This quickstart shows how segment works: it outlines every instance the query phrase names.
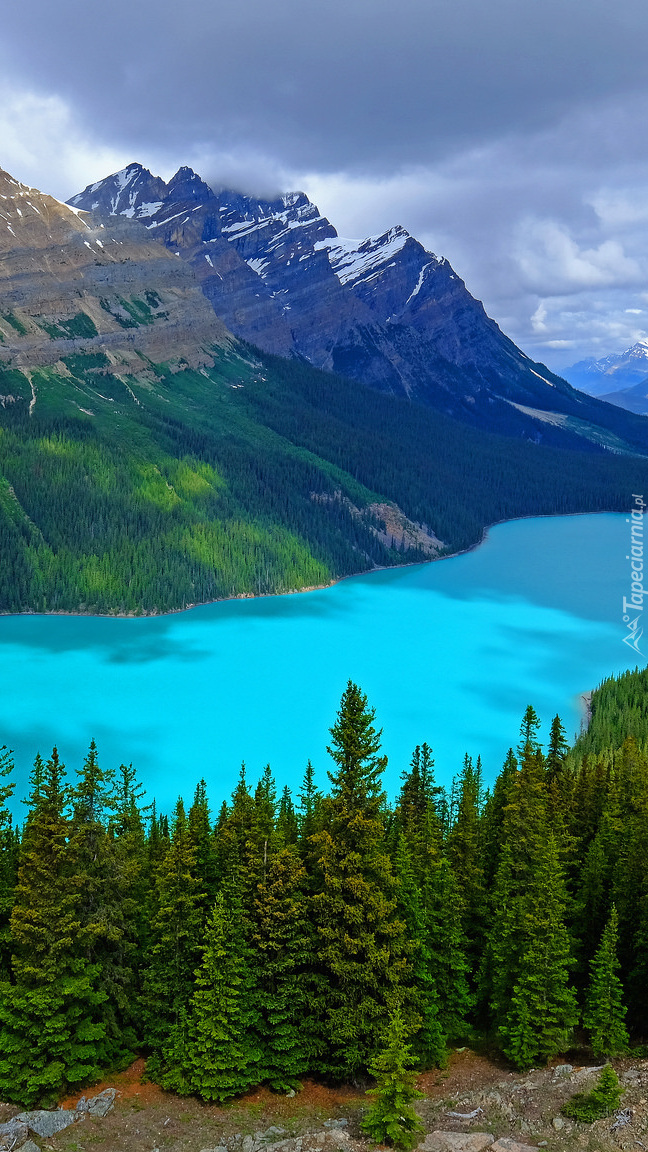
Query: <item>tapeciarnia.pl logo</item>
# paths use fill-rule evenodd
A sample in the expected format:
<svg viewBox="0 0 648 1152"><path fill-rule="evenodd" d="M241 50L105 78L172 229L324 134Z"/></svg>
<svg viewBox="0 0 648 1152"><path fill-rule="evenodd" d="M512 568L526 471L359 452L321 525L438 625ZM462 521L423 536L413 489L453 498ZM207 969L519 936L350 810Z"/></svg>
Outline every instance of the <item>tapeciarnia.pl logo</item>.
<svg viewBox="0 0 648 1152"><path fill-rule="evenodd" d="M630 554L625 557L630 561L631 589L630 598L623 596L623 620L627 630L627 634L622 641L642 656L639 644L643 631L640 621L643 610L643 599L647 593L643 585L644 562L643 557L644 550L643 541L643 519L646 506L642 495L633 494L634 505L626 522L630 524Z"/></svg>

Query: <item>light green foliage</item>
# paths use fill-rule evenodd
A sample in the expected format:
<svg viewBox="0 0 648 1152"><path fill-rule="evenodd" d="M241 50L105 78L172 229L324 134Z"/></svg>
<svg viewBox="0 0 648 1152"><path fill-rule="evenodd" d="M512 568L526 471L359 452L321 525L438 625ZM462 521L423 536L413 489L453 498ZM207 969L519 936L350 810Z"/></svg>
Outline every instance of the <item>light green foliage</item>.
<svg viewBox="0 0 648 1152"><path fill-rule="evenodd" d="M562 1108L563 1114L581 1123L590 1123L614 1114L619 1107L622 1093L615 1070L608 1063L602 1071L594 1089L588 1094L579 1093L572 1096Z"/></svg>
<svg viewBox="0 0 648 1152"><path fill-rule="evenodd" d="M247 962L240 905L236 897L218 896L207 930L203 959L196 976L196 985L188 1014L180 1016L168 1052L169 1070L162 1080L163 1086L184 1092L195 1093L205 1100L221 1103L259 1082L259 1052L255 1049L249 1022L249 1002L251 975Z"/></svg>
<svg viewBox="0 0 648 1152"><path fill-rule="evenodd" d="M605 927L599 948L592 961L590 982L583 1021L590 1034L591 1045L595 1055L608 1057L620 1054L627 1049L629 1040L625 1022L626 1010L623 1004L623 988L617 973L620 967L617 954L618 934L618 915L614 905L610 917Z"/></svg>
<svg viewBox="0 0 648 1152"><path fill-rule="evenodd" d="M402 1149L411 1149L417 1142L424 1128L413 1106L413 1101L424 1096L415 1088L416 1072L411 1069L414 1062L410 1047L406 1042L407 1031L399 1008L395 1008L391 1013L384 1037L384 1048L374 1057L369 1070L376 1080L376 1087L368 1091L367 1095L374 1097L373 1104L361 1123L362 1128L377 1144L385 1144Z"/></svg>

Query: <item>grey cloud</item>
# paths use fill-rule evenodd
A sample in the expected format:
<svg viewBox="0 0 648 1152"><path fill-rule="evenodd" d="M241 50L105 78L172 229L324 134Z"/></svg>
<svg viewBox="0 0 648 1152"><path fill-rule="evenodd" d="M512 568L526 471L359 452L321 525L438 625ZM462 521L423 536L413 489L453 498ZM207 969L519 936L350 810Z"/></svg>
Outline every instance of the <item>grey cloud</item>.
<svg viewBox="0 0 648 1152"><path fill-rule="evenodd" d="M608 0L590 0L585 12L581 4L547 0L542 4L512 0L400 0L331 0L325 5L283 0L271 4L254 0L187 0L181 7L156 0L115 0L109 5L88 5L77 0L31 0L27 21L24 6L8 6L3 16L4 68L69 99L107 142L150 147L209 144L228 152L243 139L252 150L271 155L287 168L348 169L383 172L387 166L434 160L460 145L499 135L505 130L538 129L575 104L629 90L644 83L648 11L643 0L611 6Z"/></svg>
<svg viewBox="0 0 648 1152"><path fill-rule="evenodd" d="M401 0L335 0L310 6L296 0L187 0L181 8L164 0L114 0L110 7L71 0L32 0L27 8L7 5L0 34L0 61L4 82L34 95L15 107L3 98L0 133L22 165L18 175L65 197L130 160L139 159L167 178L180 163L190 163L212 184L224 183L264 195L302 186L342 233L360 237L400 222L450 261L502 327L529 353L557 368L584 355L618 350L648 331L648 159L648 78L645 65L648 13L645 0L591 0L586 7L574 0Z"/></svg>

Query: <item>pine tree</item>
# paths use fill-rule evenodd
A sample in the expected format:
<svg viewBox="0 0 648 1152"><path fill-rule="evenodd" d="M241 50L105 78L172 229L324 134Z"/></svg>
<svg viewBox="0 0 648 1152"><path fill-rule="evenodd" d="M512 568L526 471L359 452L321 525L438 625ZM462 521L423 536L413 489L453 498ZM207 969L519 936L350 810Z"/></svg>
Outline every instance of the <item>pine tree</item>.
<svg viewBox="0 0 648 1152"><path fill-rule="evenodd" d="M611 914L603 933L600 945L591 963L591 976L583 1022L590 1033L591 1044L595 1055L608 1057L620 1054L627 1049L629 1040L624 1021L626 1012L623 1002L623 988L617 973L620 967L617 955L618 921L617 909L613 906Z"/></svg>
<svg viewBox="0 0 648 1152"><path fill-rule="evenodd" d="M312 902L314 920L319 936L319 967L322 979L322 1012L327 1050L320 1069L340 1079L353 1076L366 1067L385 1023L393 991L401 983L405 971L403 925L396 917L394 899L395 882L385 846L380 780L386 761L380 754L380 735L373 723L375 715L360 689L350 681L342 697L329 750L337 769L329 774L334 788L328 806L328 826L312 838L317 857L318 879Z"/></svg>
<svg viewBox="0 0 648 1152"><path fill-rule="evenodd" d="M180 1022L168 1053L169 1070L163 1080L163 1086L185 1093L197 1093L203 1100L221 1103L244 1092L259 1081L260 1054L255 1045L249 1024L249 996L252 980L244 941L240 903L235 897L218 894L207 930L202 962L196 976L196 985L187 1014Z"/></svg>
<svg viewBox="0 0 648 1152"><path fill-rule="evenodd" d="M71 870L67 840L70 825L66 814L67 794L63 781L64 771L55 748L45 766L38 758L31 781L30 809L24 833L15 903L10 926L15 951L12 966L13 984L5 982L0 989L0 1095L28 1107L38 1102L53 1102L62 1094L98 1075L106 1028L100 1019L105 994L97 990L98 968L86 961L79 917L80 894Z"/></svg>
<svg viewBox="0 0 648 1152"><path fill-rule="evenodd" d="M250 951L254 956L255 978L251 996L257 1011L257 1026L261 1065L261 1078L275 1090L285 1091L298 1086L299 1078L307 1072L318 1049L318 1039L313 1018L312 995L315 958L315 938L307 915L306 873L294 846L288 845L272 856L265 879L258 885L252 911Z"/></svg>
<svg viewBox="0 0 648 1152"><path fill-rule="evenodd" d="M420 892L415 882L411 858L405 837L401 834L399 838L394 863L394 870L397 882L396 909L398 917L405 925L406 951L408 962L408 971L403 991L403 1002L406 1007L407 1022L415 1033L414 1046L417 1057L423 1067L442 1066L446 1063L446 1037L440 1021L440 1001L433 973L433 967L427 923Z"/></svg>
<svg viewBox="0 0 648 1152"><path fill-rule="evenodd" d="M563 1114L582 1123L591 1123L611 1115L619 1108L622 1091L615 1070L608 1064L603 1069L593 1090L589 1094L578 1093L571 1097L562 1108Z"/></svg>
<svg viewBox="0 0 648 1152"><path fill-rule="evenodd" d="M567 1047L573 1028L579 1020L575 994L569 983L569 972L573 964L565 918L566 897L559 855L555 839L549 834L544 851L536 860L531 885L520 906L521 948L516 958L509 1005L499 1016L498 1033L503 1053L519 1068L526 1068L538 1063L545 1063L549 1058Z"/></svg>
<svg viewBox="0 0 648 1152"><path fill-rule="evenodd" d="M298 820L301 844L304 845L315 832L319 830L319 816L321 812L322 800L322 793L316 788L313 764L308 760L299 796Z"/></svg>
<svg viewBox="0 0 648 1152"><path fill-rule="evenodd" d="M148 913L151 882L144 821L141 805L143 790L138 783L132 765L121 764L118 770L115 807L110 826L119 917L114 974L118 976L109 992L113 999L120 1027L121 1046L124 1053L131 1052L139 1046L142 1036L141 1011L141 977L142 963L149 941Z"/></svg>
<svg viewBox="0 0 648 1152"><path fill-rule="evenodd" d="M546 759L546 765L547 777L550 784L563 773L565 760L569 747L560 717L556 715L552 721Z"/></svg>
<svg viewBox="0 0 648 1152"><path fill-rule="evenodd" d="M96 966L98 973L98 986L105 994L102 1012L105 1034L104 1048L99 1059L102 1064L114 1063L121 1058L126 1059L133 1054L123 1047L121 1009L128 1007L128 993L132 991L132 972L125 968L121 944L123 933L123 897L115 852L115 842L108 834L108 826L116 810L115 775L100 768L96 744L93 740L72 794L72 816L70 821L68 851L72 872L71 879L78 891L79 938L89 964Z"/></svg>
<svg viewBox="0 0 648 1152"><path fill-rule="evenodd" d="M11 914L15 897L18 867L19 837L13 826L12 817L6 803L13 793L15 786L11 779L14 768L12 753L4 745L0 749L0 781L8 781L0 784L0 979L8 978L10 970L12 945L9 927Z"/></svg>
<svg viewBox="0 0 648 1152"><path fill-rule="evenodd" d="M205 779L201 779L196 787L193 801L188 814L189 835L196 851L195 874L202 894L201 911L203 926L209 917L217 891L217 860L211 827L209 806L207 798Z"/></svg>
<svg viewBox="0 0 648 1152"><path fill-rule="evenodd" d="M569 984L569 971L572 965L569 939L565 925L566 897L563 870L556 842L550 831L547 816L547 792L543 757L529 738L520 771L510 779L502 826L502 849L493 894L491 931L482 970L490 988L490 1012L505 1054L522 1068L545 1059L565 1046L577 1018L574 993Z"/></svg>
<svg viewBox="0 0 648 1152"><path fill-rule="evenodd" d="M480 759L474 766L470 757L466 755L459 781L459 796L456 816L448 841L448 857L465 907L464 929L469 945L474 964L483 947L485 895L481 845L482 830L481 821L482 789Z"/></svg>
<svg viewBox="0 0 648 1152"><path fill-rule="evenodd" d="M422 1098L424 1094L415 1088L416 1072L411 1069L414 1062L410 1046L406 1043L407 1031L400 1011L398 1006L391 1012L384 1039L384 1048L372 1061L370 1071L376 1080L376 1087L368 1091L367 1095L375 1097L372 1105L361 1124L362 1129L378 1144L385 1144L407 1150L414 1146L424 1128L413 1106L414 1100Z"/></svg>
<svg viewBox="0 0 648 1152"><path fill-rule="evenodd" d="M154 910L151 926L151 942L144 974L142 999L146 1041L155 1054L148 1072L155 1074L165 1064L166 1052L179 1042L176 1033L182 1026L182 1012L186 1009L194 989L194 973L200 961L203 896L196 872L196 851L182 802L178 801L175 809L171 845L159 864L155 879Z"/></svg>
<svg viewBox="0 0 648 1152"><path fill-rule="evenodd" d="M538 734L540 727L540 721L533 707L529 704L525 711L521 725L520 732L520 739L517 750L520 760L537 753L540 749L538 738Z"/></svg>

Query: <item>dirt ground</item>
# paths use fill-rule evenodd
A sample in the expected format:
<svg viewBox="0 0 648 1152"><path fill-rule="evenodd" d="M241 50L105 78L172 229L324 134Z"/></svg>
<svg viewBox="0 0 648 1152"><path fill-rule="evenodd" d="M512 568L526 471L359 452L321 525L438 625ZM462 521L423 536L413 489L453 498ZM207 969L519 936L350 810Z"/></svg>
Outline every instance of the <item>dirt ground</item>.
<svg viewBox="0 0 648 1152"><path fill-rule="evenodd" d="M326 1120L347 1121L340 1141L352 1152L363 1152L371 1147L358 1128L367 1100L362 1087L331 1088L307 1079L294 1098L260 1089L227 1106L206 1105L193 1098L181 1098L143 1081L144 1061L139 1059L127 1070L86 1091L89 1097L110 1086L118 1090L114 1110L103 1119L87 1117L48 1141L37 1142L49 1152L187 1152L227 1148L231 1152L257 1152L273 1143L301 1137L287 1152L308 1152L312 1133L331 1132ZM425 1072L418 1080L424 1096L418 1106L426 1131L485 1132L553 1152L589 1149L593 1152L644 1148L648 1152L648 1060L626 1060L614 1063L625 1091L621 1107L631 1112L628 1122L611 1133L614 1118L591 1125L578 1125L560 1116L560 1107L574 1092L590 1090L598 1074L586 1065L562 1065L520 1074L466 1048L452 1052L447 1069ZM18 1111L0 1104L0 1122ZM459 1119L448 1114L454 1111L463 1115L481 1109L475 1119ZM62 1107L74 1107L81 1093L60 1102Z"/></svg>

